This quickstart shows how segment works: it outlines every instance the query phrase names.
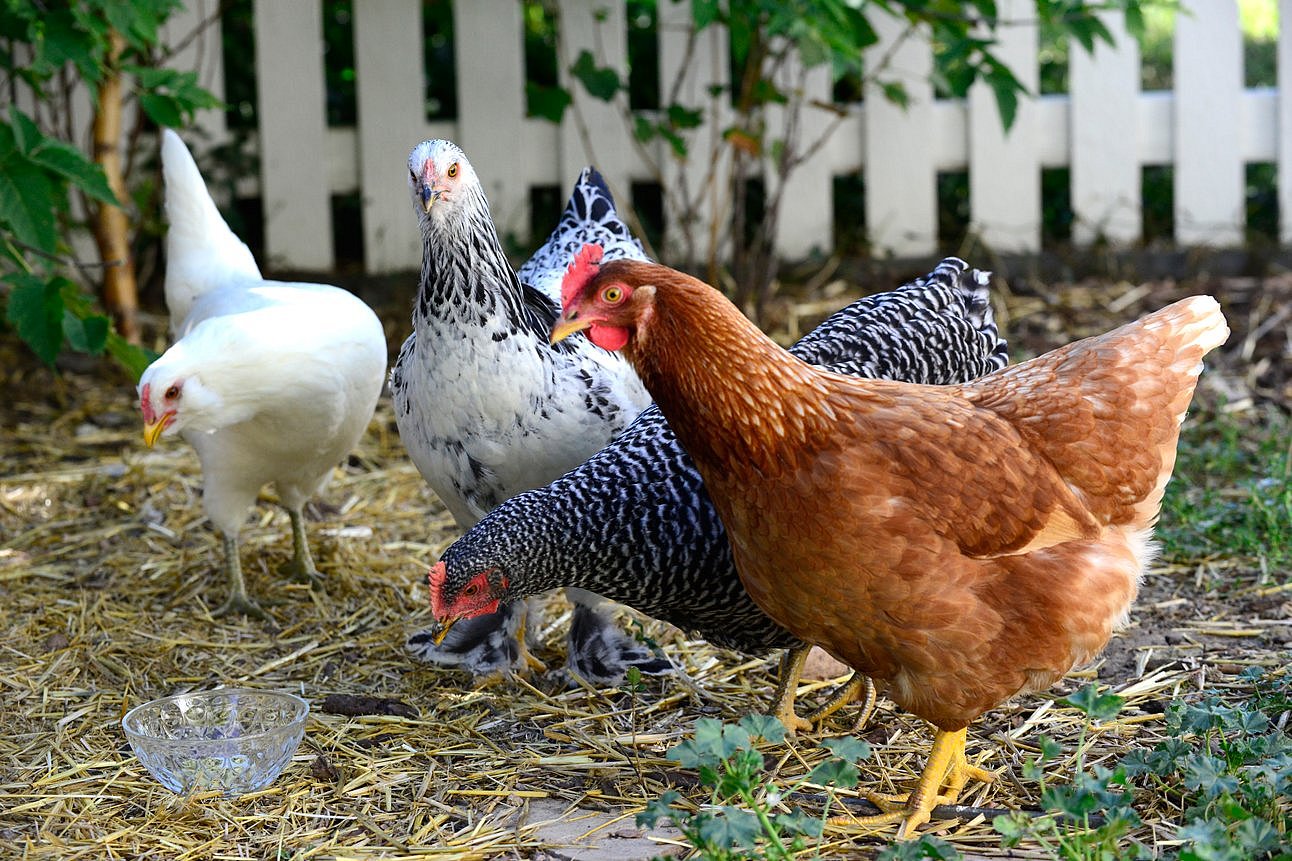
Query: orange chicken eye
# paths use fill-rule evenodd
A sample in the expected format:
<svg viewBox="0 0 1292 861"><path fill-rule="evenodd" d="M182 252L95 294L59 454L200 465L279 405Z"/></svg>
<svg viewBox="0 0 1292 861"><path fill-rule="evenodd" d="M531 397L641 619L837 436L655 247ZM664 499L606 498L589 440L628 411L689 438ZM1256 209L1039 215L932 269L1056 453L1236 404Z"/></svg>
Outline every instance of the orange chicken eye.
<svg viewBox="0 0 1292 861"><path fill-rule="evenodd" d="M611 304L618 304L624 297L624 292L619 286L609 286L602 293L602 297L605 302Z"/></svg>
<svg viewBox="0 0 1292 861"><path fill-rule="evenodd" d="M472 582L465 587L463 591L463 596L473 596L479 592L479 584L475 582Z"/></svg>
<svg viewBox="0 0 1292 861"><path fill-rule="evenodd" d="M169 401L178 398L180 391L179 387L175 385L171 385L164 393L164 398Z"/></svg>
<svg viewBox="0 0 1292 861"><path fill-rule="evenodd" d="M450 178L454 178L457 176L459 169L458 163L454 163L447 169L447 176Z"/></svg>

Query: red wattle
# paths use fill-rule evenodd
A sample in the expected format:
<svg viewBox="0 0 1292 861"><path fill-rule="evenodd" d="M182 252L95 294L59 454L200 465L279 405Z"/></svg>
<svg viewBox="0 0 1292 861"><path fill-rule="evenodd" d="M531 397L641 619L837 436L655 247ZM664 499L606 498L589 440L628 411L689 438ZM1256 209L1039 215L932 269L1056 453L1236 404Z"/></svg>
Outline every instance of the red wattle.
<svg viewBox="0 0 1292 861"><path fill-rule="evenodd" d="M596 345L611 352L621 350L626 344L629 338L628 329L620 327L593 325L589 328L588 337Z"/></svg>

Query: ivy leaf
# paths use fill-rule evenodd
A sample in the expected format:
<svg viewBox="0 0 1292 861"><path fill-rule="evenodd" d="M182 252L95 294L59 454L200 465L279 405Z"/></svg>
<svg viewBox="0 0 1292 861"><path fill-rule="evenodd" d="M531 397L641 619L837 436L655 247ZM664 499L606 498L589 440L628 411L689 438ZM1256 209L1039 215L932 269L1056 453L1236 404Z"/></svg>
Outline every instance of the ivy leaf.
<svg viewBox="0 0 1292 861"><path fill-rule="evenodd" d="M561 87L551 87L530 82L526 82L526 97L529 114L559 124L567 107L571 104L572 98L569 92Z"/></svg>
<svg viewBox="0 0 1292 861"><path fill-rule="evenodd" d="M13 286L9 296L6 319L43 362L52 367L61 349L64 336L63 324L64 308L61 292L61 282L67 279L57 278L47 282L36 276L23 273L14 273L3 279Z"/></svg>
<svg viewBox="0 0 1292 861"><path fill-rule="evenodd" d="M575 63L570 69L571 74L581 82L589 94L604 101L610 101L621 87L618 73L613 69L597 66L591 52L585 49L579 55Z"/></svg>

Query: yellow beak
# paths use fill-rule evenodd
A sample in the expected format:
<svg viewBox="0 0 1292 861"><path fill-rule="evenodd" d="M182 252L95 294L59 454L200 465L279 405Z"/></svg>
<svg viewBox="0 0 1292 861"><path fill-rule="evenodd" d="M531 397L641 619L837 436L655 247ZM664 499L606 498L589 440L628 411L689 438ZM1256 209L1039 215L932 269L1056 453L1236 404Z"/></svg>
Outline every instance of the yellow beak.
<svg viewBox="0 0 1292 861"><path fill-rule="evenodd" d="M166 414L151 424L145 424L144 429L144 441L147 447L152 448L167 425L170 415Z"/></svg>
<svg viewBox="0 0 1292 861"><path fill-rule="evenodd" d="M434 635L433 640L434 645L439 646L446 637L451 627L458 621L460 617L452 617L442 622L439 629Z"/></svg>
<svg viewBox="0 0 1292 861"><path fill-rule="evenodd" d="M592 324L592 320L578 319L570 319L563 315L554 326L550 334L549 343L554 345L577 332L589 328Z"/></svg>

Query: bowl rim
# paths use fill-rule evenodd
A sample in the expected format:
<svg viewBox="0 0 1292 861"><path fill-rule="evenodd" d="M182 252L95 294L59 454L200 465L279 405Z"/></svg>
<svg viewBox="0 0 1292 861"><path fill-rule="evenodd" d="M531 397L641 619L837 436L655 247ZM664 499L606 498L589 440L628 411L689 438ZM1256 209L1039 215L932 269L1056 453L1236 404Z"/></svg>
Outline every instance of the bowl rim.
<svg viewBox="0 0 1292 861"><path fill-rule="evenodd" d="M162 742L173 740L142 732L131 727L131 719L144 709L184 699L208 698L214 695L249 694L279 698L294 704L301 711L293 720L276 727L237 737L239 743L265 737L296 725L303 727L310 712L310 704L303 698L291 693L275 690L233 686L181 693L146 701L131 708L121 719L120 723L127 737ZM188 739L185 744L210 742L227 743L230 739Z"/></svg>

